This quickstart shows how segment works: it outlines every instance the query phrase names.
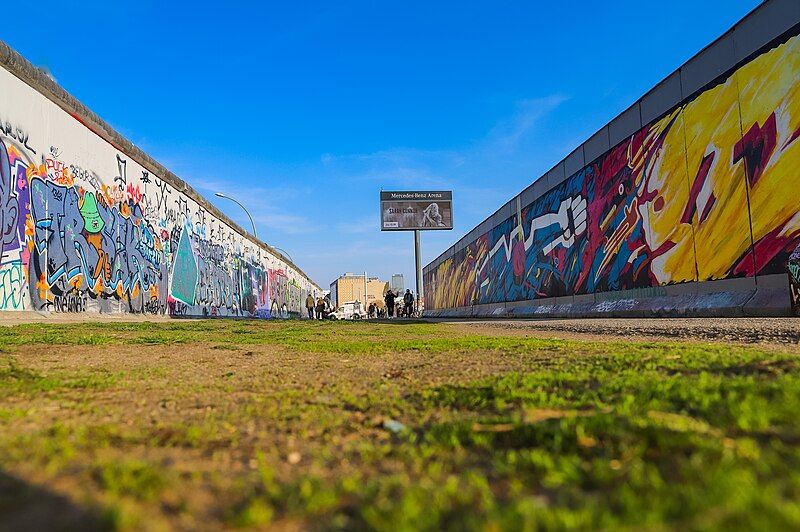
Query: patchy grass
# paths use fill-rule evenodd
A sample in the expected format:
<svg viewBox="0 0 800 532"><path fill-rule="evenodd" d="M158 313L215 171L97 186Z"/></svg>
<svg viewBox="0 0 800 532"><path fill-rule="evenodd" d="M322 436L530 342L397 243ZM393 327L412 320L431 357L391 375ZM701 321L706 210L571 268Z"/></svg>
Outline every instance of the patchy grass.
<svg viewBox="0 0 800 532"><path fill-rule="evenodd" d="M26 395L68 389L92 389L99 390L111 387L123 374L103 371L55 372L44 375L36 371L22 367L12 358L0 358L0 397L7 395Z"/></svg>
<svg viewBox="0 0 800 532"><path fill-rule="evenodd" d="M93 471L94 479L103 490L112 495L118 497L130 496L142 501L152 501L158 498L166 484L161 468L137 459L123 459L110 461L96 465Z"/></svg>
<svg viewBox="0 0 800 532"><path fill-rule="evenodd" d="M0 330L0 461L5 475L68 498L79 511L78 527L98 529L264 527L418 529L561 529L566 528L797 529L800 525L800 365L796 354L736 346L682 342L599 342L500 336L429 323L257 322L214 320L161 323L110 323L63 325L25 325ZM37 494L36 502L0 506L5 517L22 523L27 512L42 512L44 498Z"/></svg>

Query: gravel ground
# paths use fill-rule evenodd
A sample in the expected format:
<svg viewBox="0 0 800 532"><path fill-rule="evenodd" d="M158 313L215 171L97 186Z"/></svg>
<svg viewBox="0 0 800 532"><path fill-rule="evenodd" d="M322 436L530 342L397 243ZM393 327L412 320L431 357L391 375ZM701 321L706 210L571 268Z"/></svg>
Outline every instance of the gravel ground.
<svg viewBox="0 0 800 532"><path fill-rule="evenodd" d="M717 341L750 344L768 344L800 347L800 318L674 318L630 319L617 318L613 319L572 319L536 320L476 320L452 322L455 327L478 328L497 333L603 339L611 337L634 339Z"/></svg>

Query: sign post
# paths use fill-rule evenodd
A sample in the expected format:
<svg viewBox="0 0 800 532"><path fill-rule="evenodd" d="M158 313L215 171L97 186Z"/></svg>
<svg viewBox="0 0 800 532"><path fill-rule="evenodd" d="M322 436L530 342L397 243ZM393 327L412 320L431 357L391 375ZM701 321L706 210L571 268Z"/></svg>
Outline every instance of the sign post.
<svg viewBox="0 0 800 532"><path fill-rule="evenodd" d="M414 237L417 309L419 309L423 300L423 285L420 240L420 231L427 230L453 230L452 201L452 191L380 191L381 213L381 231L414 231Z"/></svg>
<svg viewBox="0 0 800 532"><path fill-rule="evenodd" d="M422 274L421 256L420 247L420 230L414 230L415 255L416 273L416 293L417 303L416 307L419 311L422 296L421 296L423 288L422 281L423 283Z"/></svg>

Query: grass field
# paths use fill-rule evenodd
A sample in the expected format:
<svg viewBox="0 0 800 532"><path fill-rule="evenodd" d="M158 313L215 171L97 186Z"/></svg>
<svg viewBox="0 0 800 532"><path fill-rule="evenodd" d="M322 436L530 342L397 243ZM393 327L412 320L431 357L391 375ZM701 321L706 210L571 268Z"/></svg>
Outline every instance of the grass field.
<svg viewBox="0 0 800 532"><path fill-rule="evenodd" d="M800 365L797 354L774 349L713 344L567 340L508 335L449 324L213 321L23 325L0 329L0 528L38 528L50 523L73 529L215 529L226 527L425 529L562 529L566 528L701 529L800 529Z"/></svg>

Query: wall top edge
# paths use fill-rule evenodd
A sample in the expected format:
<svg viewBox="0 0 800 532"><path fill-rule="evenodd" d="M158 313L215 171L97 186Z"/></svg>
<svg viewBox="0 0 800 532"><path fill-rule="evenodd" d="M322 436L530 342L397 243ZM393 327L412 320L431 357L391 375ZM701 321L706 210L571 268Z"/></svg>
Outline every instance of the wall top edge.
<svg viewBox="0 0 800 532"><path fill-rule="evenodd" d="M0 65L13 75L54 103L117 150L134 160L149 171L170 184L174 188L188 196L217 218L225 223L260 248L266 251L292 268L320 291L321 287L290 259L264 242L257 240L179 177L119 133L95 113L6 43L0 39Z"/></svg>

